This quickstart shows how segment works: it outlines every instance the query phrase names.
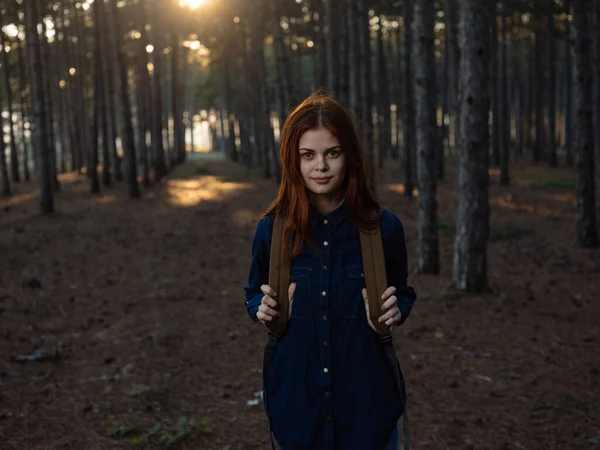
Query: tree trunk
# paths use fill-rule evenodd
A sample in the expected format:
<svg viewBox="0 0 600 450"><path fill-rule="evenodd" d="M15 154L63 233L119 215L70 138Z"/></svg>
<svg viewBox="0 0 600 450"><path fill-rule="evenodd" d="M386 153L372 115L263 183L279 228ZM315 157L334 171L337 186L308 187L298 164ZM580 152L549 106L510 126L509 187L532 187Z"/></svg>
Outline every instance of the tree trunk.
<svg viewBox="0 0 600 450"><path fill-rule="evenodd" d="M436 104L436 82L434 32L434 0L415 0L415 42L414 51L416 56L415 61L415 81L414 86L416 105L416 141L419 196L419 269L420 273L439 274L439 251L437 217L435 160L437 147Z"/></svg>
<svg viewBox="0 0 600 450"><path fill-rule="evenodd" d="M549 113L548 145L549 163L550 167L557 167L556 134L556 88L555 37L556 35L554 19L554 6L548 5L549 10L548 21L548 50L549 54L548 63L548 70L549 102L548 109Z"/></svg>
<svg viewBox="0 0 600 450"><path fill-rule="evenodd" d="M94 35L94 114L92 140L91 154L88 159L88 173L91 183L91 193L100 193L100 185L98 176L99 151L98 146L99 130L102 129L103 134L102 138L103 152L103 165L108 164L108 147L107 130L105 117L106 113L105 102L103 59L102 45L101 40L103 35L102 31L103 7L104 7L103 0L96 1L92 4L94 25L93 31ZM105 186L110 183L110 176L104 168L103 170L103 183Z"/></svg>
<svg viewBox="0 0 600 450"><path fill-rule="evenodd" d="M595 157L596 181L595 179L597 194L600 198L600 1L596 0L593 6L594 23L593 30L594 47L593 60L593 77L594 81L593 86L593 107L594 111L593 120Z"/></svg>
<svg viewBox="0 0 600 450"><path fill-rule="evenodd" d="M412 197L414 188L413 173L414 138L415 122L413 82L413 73L411 56L413 48L412 28L413 20L413 0L406 0L404 7L405 54L404 55L404 86L405 90L404 101L403 127L404 139L404 153L405 181L404 185L405 191L405 196Z"/></svg>
<svg viewBox="0 0 600 450"><path fill-rule="evenodd" d="M29 97L26 97L28 91L26 87L28 79L25 68L24 53L25 42L21 41L18 44L17 55L18 63L20 99L21 117L21 137L23 152L23 163L22 161L24 176L26 181L30 181L29 160L29 149L31 146L28 142L25 133L25 122L29 115Z"/></svg>
<svg viewBox="0 0 600 450"><path fill-rule="evenodd" d="M359 48L360 44L358 17L358 12L355 0L347 0L348 27L349 39L350 78L349 76L350 108L354 113L356 122L362 134L363 126L362 122L363 116L362 105L361 101L362 95L361 72L361 57Z"/></svg>
<svg viewBox="0 0 600 450"><path fill-rule="evenodd" d="M566 165L572 166L574 162L573 148L571 135L573 127L572 122L573 100L572 96L573 78L572 79L573 74L572 69L573 65L572 58L571 44L569 38L568 43L565 47L566 51L566 57L567 77L565 97L565 111L564 115L565 119L565 126L564 130L565 134L566 158ZM570 4L571 0L565 0L565 6L567 13L567 17L565 23L567 37L571 35L570 27L571 27L569 18L570 10Z"/></svg>
<svg viewBox="0 0 600 450"><path fill-rule="evenodd" d="M116 65L115 69L119 99L120 116L121 118L120 123L122 127L120 131L125 164L125 179L127 186L129 198L140 198L141 194L137 180L137 163L134 139L131 108L128 88L127 69L123 52L122 45L121 30L118 13L117 0L110 0L110 6L112 14L113 28L113 37L112 42L116 56Z"/></svg>
<svg viewBox="0 0 600 450"><path fill-rule="evenodd" d="M507 17L506 6L506 0L501 0L501 57L501 115L500 119L501 133L500 162L501 169L500 184L505 186L509 184L510 179L509 174L509 157L511 134L509 100L508 83L507 56L508 50L506 36Z"/></svg>
<svg viewBox="0 0 600 450"><path fill-rule="evenodd" d="M44 214L50 214L54 212L54 205L52 175L51 156L48 146L48 125L46 113L44 86L42 75L42 61L38 28L37 0L24 0L24 6L26 26L26 39L28 51L28 63L30 67L32 102L34 110L35 130L35 148L37 155L37 173L40 192L40 211Z"/></svg>
<svg viewBox="0 0 600 450"><path fill-rule="evenodd" d="M21 181L19 169L17 146L14 130L13 115L12 90L10 84L10 67L8 59L8 54L6 50L6 43L4 38L4 34L0 29L0 43L2 54L3 78L5 98L5 101L8 113L8 120L10 143L11 148L10 152L11 158L11 175L13 182L19 182Z"/></svg>
<svg viewBox="0 0 600 450"><path fill-rule="evenodd" d="M451 87L450 91L451 93L450 98L451 110L454 114L450 118L449 124L450 128L454 130L455 138L455 147L459 147L458 128L460 110L459 79L458 75L460 54L460 50L458 44L458 11L457 0L446 0L443 2L446 21L447 42L449 46L449 67L450 77L447 79ZM448 141L448 146L451 144Z"/></svg>
<svg viewBox="0 0 600 450"><path fill-rule="evenodd" d="M498 89L498 71L497 64L498 56L497 33L497 19L496 10L497 0L492 0L493 5L491 10L492 14L491 27L491 80L490 78L491 86L492 118L492 165L496 167L500 167L500 134L501 126L500 101Z"/></svg>
<svg viewBox="0 0 600 450"><path fill-rule="evenodd" d="M380 20L377 33L378 86L377 125L378 130L379 152L379 156L378 161L380 169L383 169L384 163L390 154L391 144L391 101L389 79L389 66L384 48L382 24Z"/></svg>
<svg viewBox="0 0 600 450"><path fill-rule="evenodd" d="M575 160L576 195L577 213L577 244L582 248L597 248L599 244L596 222L594 178L593 143L594 133L592 127L593 116L592 95L592 79L593 75L590 58L591 40L589 35L587 14L589 3L584 0L571 0L570 8L573 21L571 28L570 41L573 54L573 106L574 112L572 137Z"/></svg>
<svg viewBox="0 0 600 450"><path fill-rule="evenodd" d="M540 10L539 2L534 2L534 9L535 45L535 58L534 62L535 68L535 84L536 88L535 93L535 143L533 149L533 160L536 164L541 160L543 149L546 144L546 137L544 131L544 103L545 81L543 62L543 19Z"/></svg>
<svg viewBox="0 0 600 450"><path fill-rule="evenodd" d="M375 170L375 154L373 124L373 100L372 77L371 52L371 40L369 18L369 0L359 0L359 7L358 20L360 32L361 74L362 88L362 108L364 116L364 143L367 159L367 164L371 186L374 190Z"/></svg>
<svg viewBox="0 0 600 450"><path fill-rule="evenodd" d="M112 132L112 128L115 118L115 113L113 104L114 96L114 89L113 74L110 55L110 46L105 42L104 37L107 36L107 20L108 18L106 14L104 0L99 0L96 18L94 25L95 37L98 41L100 48L98 51L99 58L98 59L100 80L95 90L98 89L98 100L99 126L102 131L102 182L103 186L110 186L112 182L110 169L111 165L111 156L115 151L113 146L116 146L116 136Z"/></svg>
<svg viewBox="0 0 600 450"><path fill-rule="evenodd" d="M118 136L117 129L117 125L123 118L118 114L116 104L115 106L116 94L115 79L116 75L115 70L117 64L115 50L112 37L116 32L110 10L106 10L103 4L102 24L103 36L108 37L101 42L102 48L105 91L105 105L106 115L105 119L108 131L109 167L113 166L115 180L120 181L124 180L121 165L122 159L119 155L116 142ZM122 150L124 153L123 142L123 136L120 136Z"/></svg>
<svg viewBox="0 0 600 450"><path fill-rule="evenodd" d="M52 95L52 87L50 65L49 44L47 38L47 31L46 22L42 19L42 32L40 44L42 61L43 79L45 95L48 139L48 143L50 154L51 173L53 189L57 192L61 191L57 175L56 163L57 157L56 142L54 128L54 105Z"/></svg>
<svg viewBox="0 0 600 450"><path fill-rule="evenodd" d="M160 182L166 173L165 156L162 132L163 126L162 115L163 111L162 102L162 88L161 84L162 72L162 41L161 12L163 0L154 0L150 7L152 14L152 37L153 45L152 60L154 69L153 78L153 85L154 89L152 94L154 103L153 112L152 135L152 139L155 152L154 177L155 182Z"/></svg>
<svg viewBox="0 0 600 450"><path fill-rule="evenodd" d="M453 269L453 280L456 287L460 290L471 292L481 292L487 287L487 247L489 220L489 200L488 196L489 178L489 135L488 118L490 106L489 79L490 60L493 56L489 35L490 21L495 19L494 10L483 2L474 2L470 0L459 0L461 58L460 63L460 87L461 97L460 134L461 146L458 153L457 214Z"/></svg>
<svg viewBox="0 0 600 450"><path fill-rule="evenodd" d="M179 164L185 160L185 155L184 136L182 136L182 123L183 119L180 107L180 97L181 87L180 72L181 68L180 59L180 41L178 32L173 31L170 33L171 43L171 50L170 54L171 60L171 103L172 109L171 113L173 118L173 129L174 149L175 159Z"/></svg>

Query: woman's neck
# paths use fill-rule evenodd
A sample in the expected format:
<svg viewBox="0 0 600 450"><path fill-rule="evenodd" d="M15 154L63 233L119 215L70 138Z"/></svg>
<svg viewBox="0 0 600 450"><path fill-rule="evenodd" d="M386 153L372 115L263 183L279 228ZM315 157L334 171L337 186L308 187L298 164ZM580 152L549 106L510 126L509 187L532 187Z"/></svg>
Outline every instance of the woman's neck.
<svg viewBox="0 0 600 450"><path fill-rule="evenodd" d="M315 194L311 192L309 194L309 200L311 204L318 212L324 216L326 216L338 208L345 197L345 192L341 189L329 194Z"/></svg>

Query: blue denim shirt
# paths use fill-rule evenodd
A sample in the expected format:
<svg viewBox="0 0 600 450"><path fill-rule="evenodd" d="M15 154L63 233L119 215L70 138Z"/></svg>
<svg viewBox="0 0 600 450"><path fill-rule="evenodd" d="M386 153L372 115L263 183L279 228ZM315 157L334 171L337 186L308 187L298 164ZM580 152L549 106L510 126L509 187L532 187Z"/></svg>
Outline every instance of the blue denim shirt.
<svg viewBox="0 0 600 450"><path fill-rule="evenodd" d="M274 435L284 450L384 450L402 413L402 406L393 375L377 334L369 327L361 291L365 287L359 233L343 204L325 218L312 207L310 214L310 237L321 253L306 245L292 262L291 281L297 283L288 329L277 345L273 362L265 376L265 392ZM402 223L394 214L384 210L381 222L388 285L397 287L398 305L403 314L402 323L408 317L416 297L414 289L407 285L407 254ZM257 322L256 313L263 297L260 287L268 282L270 247L274 218L264 218L259 222L253 242L249 282L245 288L246 308L251 318Z"/></svg>

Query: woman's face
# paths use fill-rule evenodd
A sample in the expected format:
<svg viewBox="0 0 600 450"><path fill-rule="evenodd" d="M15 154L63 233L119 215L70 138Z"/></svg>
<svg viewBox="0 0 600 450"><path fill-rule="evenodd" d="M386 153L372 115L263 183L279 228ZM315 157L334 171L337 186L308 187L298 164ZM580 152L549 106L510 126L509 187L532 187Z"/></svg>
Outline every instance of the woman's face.
<svg viewBox="0 0 600 450"><path fill-rule="evenodd" d="M299 143L300 165L301 173L305 184L308 190L318 195L335 195L342 192L342 188L346 173L346 166L345 155L342 151L339 140L332 135L329 131L323 128L306 131L301 137Z"/></svg>

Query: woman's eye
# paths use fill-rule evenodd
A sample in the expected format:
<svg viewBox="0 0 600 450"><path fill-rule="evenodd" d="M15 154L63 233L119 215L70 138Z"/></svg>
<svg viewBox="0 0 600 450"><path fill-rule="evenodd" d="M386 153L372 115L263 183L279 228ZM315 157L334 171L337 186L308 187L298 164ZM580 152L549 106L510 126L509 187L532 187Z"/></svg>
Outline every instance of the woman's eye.
<svg viewBox="0 0 600 450"><path fill-rule="evenodd" d="M302 157L306 159L310 159L312 157L312 153L305 153L301 154L301 156Z"/></svg>
<svg viewBox="0 0 600 450"><path fill-rule="evenodd" d="M329 152L329 156L334 158L338 156L339 156L340 152L341 151L335 150L333 150Z"/></svg>

